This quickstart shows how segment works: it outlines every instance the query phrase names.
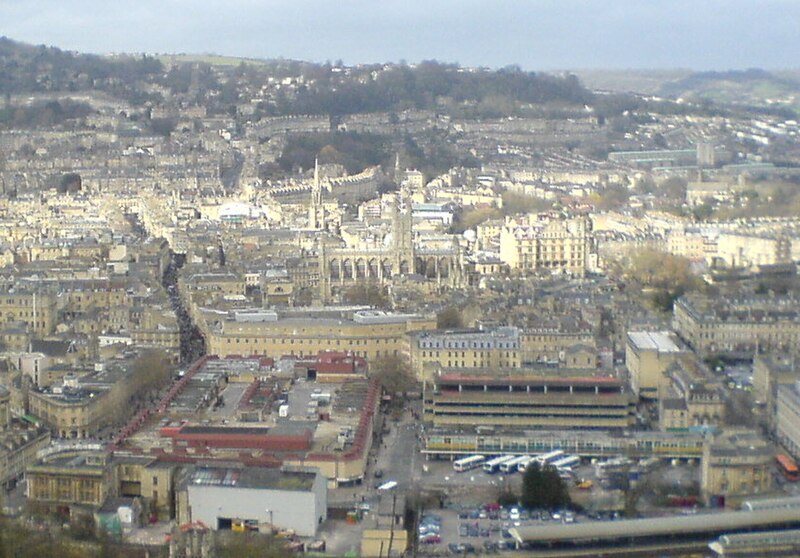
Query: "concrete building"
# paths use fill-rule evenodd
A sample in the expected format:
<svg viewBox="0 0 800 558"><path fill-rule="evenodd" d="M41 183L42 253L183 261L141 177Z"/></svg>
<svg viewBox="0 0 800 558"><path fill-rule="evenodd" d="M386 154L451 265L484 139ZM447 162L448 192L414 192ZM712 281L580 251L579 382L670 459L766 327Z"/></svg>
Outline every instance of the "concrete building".
<svg viewBox="0 0 800 558"><path fill-rule="evenodd" d="M670 385L664 373L678 358L689 353L679 347L669 332L642 332L629 332L627 336L626 349L626 366L628 370L631 389L635 396L642 398L657 399L660 387Z"/></svg>
<svg viewBox="0 0 800 558"><path fill-rule="evenodd" d="M178 522L182 524L199 521L216 530L256 530L268 532L274 529L290 529L300 536L315 537L319 525L327 518L327 488L325 479L319 472L312 470L275 469L256 467L197 467L188 474L184 483L178 488Z"/></svg>
<svg viewBox="0 0 800 558"><path fill-rule="evenodd" d="M633 398L626 388L624 381L616 377L588 374L586 370L548 369L473 370L468 372L462 370L442 369L425 386L423 398L423 420L436 427L472 426L476 425L512 427L521 429L563 427L601 429L623 429L632 426L635 406Z"/></svg>
<svg viewBox="0 0 800 558"><path fill-rule="evenodd" d="M701 470L701 491L704 502L713 505L735 505L736 500L746 496L768 492L772 486L772 470L774 458L774 449L756 431L746 430L732 430L723 432L712 438L707 439L704 446Z"/></svg>

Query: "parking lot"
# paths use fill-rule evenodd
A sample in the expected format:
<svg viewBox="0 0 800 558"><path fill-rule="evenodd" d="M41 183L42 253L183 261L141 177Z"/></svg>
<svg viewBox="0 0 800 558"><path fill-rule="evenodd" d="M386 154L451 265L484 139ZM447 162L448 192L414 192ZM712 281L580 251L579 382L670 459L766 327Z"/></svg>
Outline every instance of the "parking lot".
<svg viewBox="0 0 800 558"><path fill-rule="evenodd" d="M450 461L429 461L424 463L423 480L426 487L444 489L448 503L444 509L433 509L423 512L418 530L420 555L460 555L472 553L480 554L506 552L515 549L514 540L508 530L514 527L616 519L620 517L623 500L621 491L607 489L605 481L598 478L596 465L585 462L573 469L573 476L568 482L573 500L585 509L580 513L563 510L551 514L545 511L527 511L516 505L515 513L511 508L500 509L495 503L500 490L510 488L517 493L521 491L522 474L488 474L479 469L456 473ZM674 490L697 481L699 470L696 464L679 464L663 463L654 475ZM640 504L653 513L652 504L646 495ZM685 510L673 509L660 512L679 513Z"/></svg>
<svg viewBox="0 0 800 558"><path fill-rule="evenodd" d="M541 525L556 522L571 522L587 519L567 510L551 514L544 511L529 512L518 506L502 508L496 504L487 504L474 508L436 510L422 515L418 531L420 553L428 555L499 552L516 549L516 545L509 529L522 526Z"/></svg>

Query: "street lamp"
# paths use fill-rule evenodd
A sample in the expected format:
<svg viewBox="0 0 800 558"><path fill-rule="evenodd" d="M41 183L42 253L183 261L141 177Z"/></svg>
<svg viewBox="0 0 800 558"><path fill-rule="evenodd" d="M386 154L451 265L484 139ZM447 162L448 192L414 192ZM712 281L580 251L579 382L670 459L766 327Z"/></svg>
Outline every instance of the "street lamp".
<svg viewBox="0 0 800 558"><path fill-rule="evenodd" d="M265 512L270 515L269 516L270 534L274 530L273 517L273 511L270 509L265 509Z"/></svg>

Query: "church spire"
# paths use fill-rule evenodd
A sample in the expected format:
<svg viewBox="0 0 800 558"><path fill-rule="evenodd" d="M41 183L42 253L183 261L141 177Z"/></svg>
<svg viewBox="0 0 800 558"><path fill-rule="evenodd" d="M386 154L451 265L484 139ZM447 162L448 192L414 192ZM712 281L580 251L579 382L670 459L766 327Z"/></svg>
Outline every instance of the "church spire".
<svg viewBox="0 0 800 558"><path fill-rule="evenodd" d="M318 159L315 159L314 180L311 189L311 198L309 208L309 213L308 220L310 229L318 230L324 227L325 218L322 197L322 190L319 178L319 166Z"/></svg>

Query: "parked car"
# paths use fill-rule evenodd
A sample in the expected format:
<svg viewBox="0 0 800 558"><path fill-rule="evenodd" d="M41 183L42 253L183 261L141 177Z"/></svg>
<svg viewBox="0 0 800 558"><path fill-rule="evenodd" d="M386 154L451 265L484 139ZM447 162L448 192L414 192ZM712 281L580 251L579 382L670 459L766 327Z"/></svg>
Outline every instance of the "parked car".
<svg viewBox="0 0 800 558"><path fill-rule="evenodd" d="M430 534L421 538L420 541L424 544L436 544L441 543L442 540L440 535L436 534Z"/></svg>

